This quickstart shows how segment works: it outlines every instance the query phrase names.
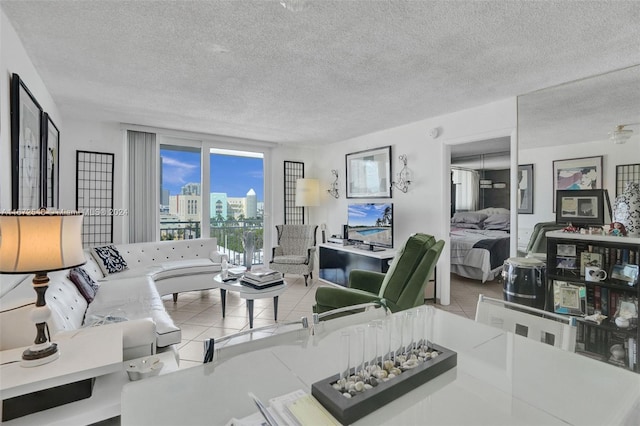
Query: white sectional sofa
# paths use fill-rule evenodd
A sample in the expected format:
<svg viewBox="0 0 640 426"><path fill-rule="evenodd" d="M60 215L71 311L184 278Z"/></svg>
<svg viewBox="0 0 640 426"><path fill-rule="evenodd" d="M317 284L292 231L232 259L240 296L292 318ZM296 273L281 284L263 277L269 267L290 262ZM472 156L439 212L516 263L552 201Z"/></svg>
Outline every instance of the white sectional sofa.
<svg viewBox="0 0 640 426"><path fill-rule="evenodd" d="M185 240L115 245L117 251L127 264L127 268L119 272L104 274L105 266L92 255L92 249L85 249L86 264L81 266L99 286L94 299L89 303L70 279L68 270L49 272L50 284L46 294L47 304L53 313L48 323L54 342L56 333L72 332L84 326L96 326L123 327L124 360L154 353L156 349L181 342L181 332L164 308L161 295L173 294L176 301L179 292L209 289L216 286L212 276L220 270L224 255L218 253L216 238L207 239ZM29 317L31 309L35 303L35 292L31 285L32 275L0 275L0 350L31 345L35 336L35 327Z"/></svg>

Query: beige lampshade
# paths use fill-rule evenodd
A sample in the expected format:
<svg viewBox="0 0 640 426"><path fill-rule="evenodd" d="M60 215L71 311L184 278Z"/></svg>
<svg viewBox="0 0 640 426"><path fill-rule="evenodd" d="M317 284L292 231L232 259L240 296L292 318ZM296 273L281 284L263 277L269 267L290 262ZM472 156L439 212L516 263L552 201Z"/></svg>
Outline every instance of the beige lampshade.
<svg viewBox="0 0 640 426"><path fill-rule="evenodd" d="M318 206L319 204L319 183L318 179L309 179L303 178L296 180L296 188L295 205L299 207Z"/></svg>
<svg viewBox="0 0 640 426"><path fill-rule="evenodd" d="M29 273L53 271L75 267L85 263L81 237L82 219L82 214L77 212L24 212L17 211L0 214L0 273Z"/></svg>

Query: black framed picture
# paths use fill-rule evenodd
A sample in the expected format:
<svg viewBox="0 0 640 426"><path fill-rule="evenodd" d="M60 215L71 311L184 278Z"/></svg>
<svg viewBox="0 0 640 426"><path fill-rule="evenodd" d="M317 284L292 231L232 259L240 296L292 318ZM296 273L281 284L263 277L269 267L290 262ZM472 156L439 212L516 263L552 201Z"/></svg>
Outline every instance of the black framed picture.
<svg viewBox="0 0 640 426"><path fill-rule="evenodd" d="M518 189L517 194L518 214L533 214L533 203L534 181L534 164L518 165Z"/></svg>
<svg viewBox="0 0 640 426"><path fill-rule="evenodd" d="M46 142L43 145L43 163L41 169L44 171L42 184L44 189L43 195L46 202L44 206L54 208L59 208L59 162L60 134L59 130L52 120L48 113L44 112L44 121L45 129L44 134Z"/></svg>
<svg viewBox="0 0 640 426"><path fill-rule="evenodd" d="M11 119L12 209L39 209L44 201L42 179L43 119L43 111L40 105L19 76L20 75L13 73L11 83Z"/></svg>
<svg viewBox="0 0 640 426"><path fill-rule="evenodd" d="M611 221L611 217L610 204L607 190L603 189L596 190L558 190L556 197L556 223L562 224L571 223L577 226L595 225L600 226Z"/></svg>
<svg viewBox="0 0 640 426"><path fill-rule="evenodd" d="M346 178L347 182L346 195L347 198L391 198L391 146L384 147L346 154Z"/></svg>

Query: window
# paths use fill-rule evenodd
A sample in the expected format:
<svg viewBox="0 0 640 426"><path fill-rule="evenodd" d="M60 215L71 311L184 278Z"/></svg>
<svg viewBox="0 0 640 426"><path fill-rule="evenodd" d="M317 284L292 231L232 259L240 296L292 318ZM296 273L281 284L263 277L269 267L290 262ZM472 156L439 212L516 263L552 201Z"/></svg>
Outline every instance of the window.
<svg viewBox="0 0 640 426"><path fill-rule="evenodd" d="M189 239L200 238L201 234L202 205L201 200L201 157L200 148L166 145L160 145L160 152L160 236L160 240Z"/></svg>
<svg viewBox="0 0 640 426"><path fill-rule="evenodd" d="M218 239L218 244L221 251L227 253L233 263L246 265L264 263L263 243L264 233L264 157L262 153L218 149L212 148L209 153L210 171L210 236ZM253 253L251 258L245 258L245 253Z"/></svg>

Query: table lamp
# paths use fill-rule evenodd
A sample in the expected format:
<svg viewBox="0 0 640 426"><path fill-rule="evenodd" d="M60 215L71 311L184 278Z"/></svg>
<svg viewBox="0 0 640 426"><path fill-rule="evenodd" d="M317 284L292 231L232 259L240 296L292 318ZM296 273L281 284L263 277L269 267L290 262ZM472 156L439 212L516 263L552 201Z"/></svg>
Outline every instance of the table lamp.
<svg viewBox="0 0 640 426"><path fill-rule="evenodd" d="M52 313L46 304L45 295L49 283L48 272L71 268L85 263L81 239L82 213L65 211L49 211L42 209L38 211L14 211L0 214L0 272L11 274L35 273L32 283L37 295L36 303L30 318L35 322L37 333L34 344L23 352L21 365L27 367L37 366L53 361L59 357L59 352L56 344L49 341L47 321Z"/></svg>
<svg viewBox="0 0 640 426"><path fill-rule="evenodd" d="M301 178L296 180L295 207L303 207L318 206L320 201L319 192L319 180L317 179ZM309 212L307 209L307 216L309 216ZM308 217L306 222L309 222Z"/></svg>

